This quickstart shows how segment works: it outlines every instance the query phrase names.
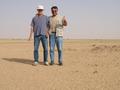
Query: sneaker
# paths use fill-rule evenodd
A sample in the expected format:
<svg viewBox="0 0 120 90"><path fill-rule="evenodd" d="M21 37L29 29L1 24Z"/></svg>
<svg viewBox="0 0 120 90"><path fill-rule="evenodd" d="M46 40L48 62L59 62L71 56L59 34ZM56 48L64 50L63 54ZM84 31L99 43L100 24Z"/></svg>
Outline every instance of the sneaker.
<svg viewBox="0 0 120 90"><path fill-rule="evenodd" d="M38 65L38 62L35 61L33 65L36 66Z"/></svg>
<svg viewBox="0 0 120 90"><path fill-rule="evenodd" d="M48 62L45 62L44 65L48 66Z"/></svg>

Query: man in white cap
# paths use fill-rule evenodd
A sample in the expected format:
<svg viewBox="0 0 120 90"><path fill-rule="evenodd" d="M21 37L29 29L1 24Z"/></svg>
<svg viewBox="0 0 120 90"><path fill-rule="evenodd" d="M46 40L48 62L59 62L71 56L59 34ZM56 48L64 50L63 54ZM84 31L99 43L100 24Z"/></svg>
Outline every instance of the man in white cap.
<svg viewBox="0 0 120 90"><path fill-rule="evenodd" d="M38 53L40 41L42 42L43 50L44 60L44 64L47 65L48 65L48 38L47 40L48 36L48 17L43 14L44 8L42 5L39 5L37 8L37 12L38 12L33 18L31 24L31 30L30 34L29 39L30 40L32 36L32 33L34 33L34 65L37 65L38 63L39 55L39 51Z"/></svg>

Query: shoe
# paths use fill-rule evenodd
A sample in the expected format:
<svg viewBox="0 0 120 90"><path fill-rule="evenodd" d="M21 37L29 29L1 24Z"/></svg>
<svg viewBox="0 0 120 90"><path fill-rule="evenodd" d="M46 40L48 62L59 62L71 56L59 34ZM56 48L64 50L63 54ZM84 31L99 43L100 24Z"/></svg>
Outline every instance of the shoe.
<svg viewBox="0 0 120 90"><path fill-rule="evenodd" d="M59 63L60 66L63 66L63 63Z"/></svg>
<svg viewBox="0 0 120 90"><path fill-rule="evenodd" d="M44 65L48 66L48 62L44 62Z"/></svg>
<svg viewBox="0 0 120 90"><path fill-rule="evenodd" d="M54 65L54 63L55 62L51 61L50 65Z"/></svg>
<svg viewBox="0 0 120 90"><path fill-rule="evenodd" d="M50 65L54 65L54 63L50 63Z"/></svg>
<svg viewBox="0 0 120 90"><path fill-rule="evenodd" d="M36 60L33 65L36 66L38 65L38 62Z"/></svg>

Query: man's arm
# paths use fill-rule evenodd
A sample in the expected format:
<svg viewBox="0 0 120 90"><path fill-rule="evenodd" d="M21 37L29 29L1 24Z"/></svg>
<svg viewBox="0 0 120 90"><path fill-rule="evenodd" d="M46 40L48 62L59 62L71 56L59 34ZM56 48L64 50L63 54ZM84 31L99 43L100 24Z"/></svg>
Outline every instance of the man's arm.
<svg viewBox="0 0 120 90"><path fill-rule="evenodd" d="M50 27L50 17L47 17L48 22L47 20L47 26L46 37L49 37L49 33Z"/></svg>
<svg viewBox="0 0 120 90"><path fill-rule="evenodd" d="M64 15L63 20L63 26L67 26L67 21Z"/></svg>
<svg viewBox="0 0 120 90"><path fill-rule="evenodd" d="M30 41L32 39L33 27L31 25L31 28L29 38L28 40Z"/></svg>

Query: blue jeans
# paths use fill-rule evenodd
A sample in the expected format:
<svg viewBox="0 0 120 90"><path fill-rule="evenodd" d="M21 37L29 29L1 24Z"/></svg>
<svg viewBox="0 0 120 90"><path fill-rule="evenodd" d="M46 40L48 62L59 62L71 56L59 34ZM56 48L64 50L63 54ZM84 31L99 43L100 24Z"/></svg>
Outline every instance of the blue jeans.
<svg viewBox="0 0 120 90"><path fill-rule="evenodd" d="M50 55L51 63L54 63L54 56L55 44L56 44L58 52L58 62L61 63L62 63L62 59L63 57L62 53L63 43L63 37L56 37L56 33L51 33L50 37L49 37L50 51Z"/></svg>
<svg viewBox="0 0 120 90"><path fill-rule="evenodd" d="M44 58L44 62L47 62L48 60L48 41L46 35L41 35L37 36L34 36L34 61L38 62L39 57L39 53L38 53L40 41L42 42L43 52Z"/></svg>

